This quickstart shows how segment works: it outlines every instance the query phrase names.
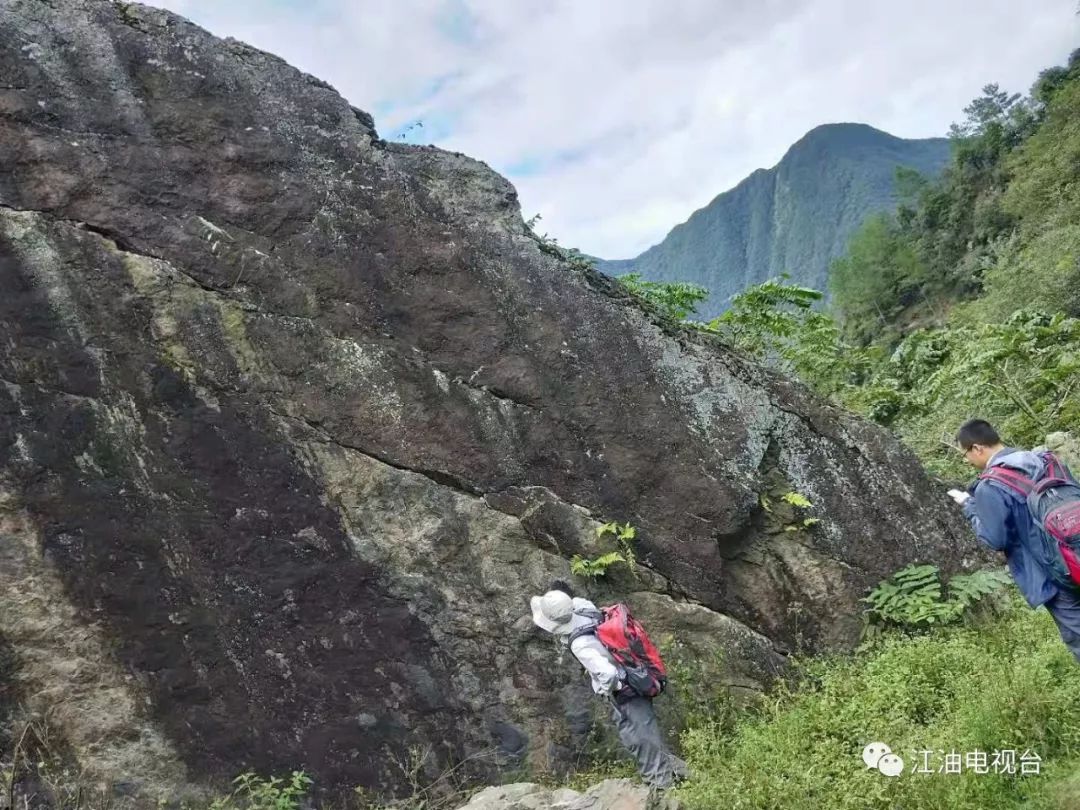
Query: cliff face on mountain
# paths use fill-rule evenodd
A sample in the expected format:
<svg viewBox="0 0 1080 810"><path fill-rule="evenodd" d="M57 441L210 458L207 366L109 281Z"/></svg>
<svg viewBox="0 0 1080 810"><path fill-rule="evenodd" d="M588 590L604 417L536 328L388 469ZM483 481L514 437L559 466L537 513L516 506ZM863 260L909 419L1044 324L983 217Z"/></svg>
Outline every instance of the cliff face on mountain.
<svg viewBox="0 0 1080 810"><path fill-rule="evenodd" d="M898 166L913 169L929 177L939 173L950 157L949 141L945 138L901 139L863 124L844 123L818 126L793 145L776 167L756 171L732 189L721 194L674 229L662 241L634 259L600 262L598 267L608 274L640 273L646 280L695 283L710 289L710 297L699 308L699 315L707 319L722 313L730 297L749 287L786 273L798 284L826 291L830 262L844 253L849 238L869 215L896 208L895 173Z"/></svg>
<svg viewBox="0 0 1080 810"><path fill-rule="evenodd" d="M570 556L611 550L594 529L608 519L636 525L637 570L617 566L590 590L597 601L625 597L654 633L694 660L710 662L709 683L758 690L783 668L785 652L850 645L857 633L858 600L866 588L914 559L954 568L971 545L965 528L913 457L886 432L839 411L714 341L643 314L609 278L569 267L540 249L524 227L513 187L482 164L458 154L382 142L371 121L325 84L268 55L157 10L96 0L1 0L0 5L0 569L0 724L8 744L20 727L79 771L129 797L174 797L252 768L266 774L304 768L329 793L403 787L410 761L425 780L461 763L483 776L503 767L564 767L589 737L590 696L578 669L527 618L527 597L569 570ZM802 492L813 505L804 515L784 511L786 491Z"/></svg>

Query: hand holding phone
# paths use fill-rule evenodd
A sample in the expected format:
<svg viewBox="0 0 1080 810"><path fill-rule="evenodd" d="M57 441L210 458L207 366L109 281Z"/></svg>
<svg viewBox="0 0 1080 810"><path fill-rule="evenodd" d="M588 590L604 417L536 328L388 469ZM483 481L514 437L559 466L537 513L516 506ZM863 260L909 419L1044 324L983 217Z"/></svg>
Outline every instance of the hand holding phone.
<svg viewBox="0 0 1080 810"><path fill-rule="evenodd" d="M950 489L947 494L958 504L962 505L971 497L968 493L961 490L954 489Z"/></svg>

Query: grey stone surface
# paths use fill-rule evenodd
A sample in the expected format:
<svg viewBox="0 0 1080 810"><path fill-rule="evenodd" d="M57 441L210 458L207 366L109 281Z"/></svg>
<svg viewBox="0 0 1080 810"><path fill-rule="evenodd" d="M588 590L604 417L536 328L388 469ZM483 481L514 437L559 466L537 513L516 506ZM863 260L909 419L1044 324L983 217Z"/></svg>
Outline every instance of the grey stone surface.
<svg viewBox="0 0 1080 810"><path fill-rule="evenodd" d="M488 788L475 795L468 804L462 806L459 810L678 810L679 804L674 798L662 792L652 791L640 784L627 779L613 779L604 781L582 793L566 789L551 790L533 783L518 783L505 786Z"/></svg>
<svg viewBox="0 0 1080 810"><path fill-rule="evenodd" d="M1045 445L1047 449L1052 451L1076 474L1080 474L1080 440L1070 432L1055 432L1047 436Z"/></svg>

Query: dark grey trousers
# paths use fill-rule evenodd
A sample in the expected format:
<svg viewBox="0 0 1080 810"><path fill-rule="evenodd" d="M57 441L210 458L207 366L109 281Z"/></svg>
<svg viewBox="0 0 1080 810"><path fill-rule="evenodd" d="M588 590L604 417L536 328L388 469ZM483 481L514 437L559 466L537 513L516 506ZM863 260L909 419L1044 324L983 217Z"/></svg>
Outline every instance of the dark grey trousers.
<svg viewBox="0 0 1080 810"><path fill-rule="evenodd" d="M613 718L622 744L636 759L642 779L648 784L663 788L669 787L680 778L686 778L687 764L671 752L663 738L650 698L635 696L613 707Z"/></svg>
<svg viewBox="0 0 1080 810"><path fill-rule="evenodd" d="M1056 596L1046 603L1046 607L1057 625L1063 641L1077 659L1080 660L1080 601L1075 594L1060 590Z"/></svg>

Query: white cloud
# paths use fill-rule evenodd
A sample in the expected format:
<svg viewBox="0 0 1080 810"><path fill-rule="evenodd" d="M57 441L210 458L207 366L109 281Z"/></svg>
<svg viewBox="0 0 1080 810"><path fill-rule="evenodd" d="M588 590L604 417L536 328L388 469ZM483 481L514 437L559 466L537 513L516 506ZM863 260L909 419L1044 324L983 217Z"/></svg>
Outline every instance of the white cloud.
<svg viewBox="0 0 1080 810"><path fill-rule="evenodd" d="M859 120L904 137L941 136L986 82L1026 91L1040 69L1064 60L1080 32L1073 0L912 0L906 4L829 0L407 0L389 2L216 0L165 0L161 3L217 33L249 41L330 82L356 106L371 111L384 138L417 120L425 122L409 136L483 159L516 182L526 216L541 212L545 229L564 243L610 259L634 255L660 239L676 223L757 168L774 165L789 145L818 123Z"/></svg>

